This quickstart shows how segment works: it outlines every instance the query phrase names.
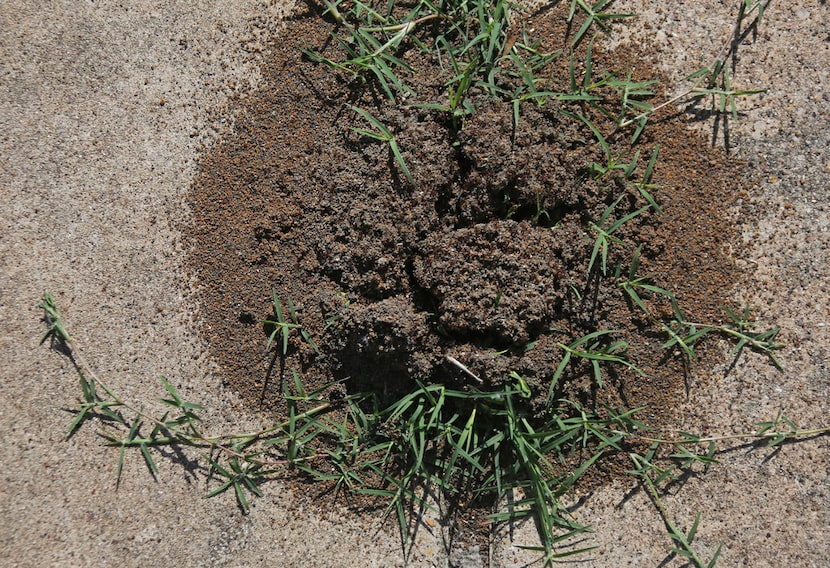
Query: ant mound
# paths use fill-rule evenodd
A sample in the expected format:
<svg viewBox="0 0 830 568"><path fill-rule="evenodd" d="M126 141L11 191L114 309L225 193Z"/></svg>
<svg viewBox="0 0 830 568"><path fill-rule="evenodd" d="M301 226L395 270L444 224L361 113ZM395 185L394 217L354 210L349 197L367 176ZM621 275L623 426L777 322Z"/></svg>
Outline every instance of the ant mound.
<svg viewBox="0 0 830 568"><path fill-rule="evenodd" d="M549 97L542 106L528 100L517 107L472 88L468 100L474 110L460 119L431 104L445 96L446 71L416 49L402 55L417 72L406 78L415 94L392 103L372 81L361 82L307 58L301 50L311 46L333 59L344 56L327 38L332 26L311 13L299 13L271 46L258 89L236 103L234 130L206 152L190 195L192 222L186 229L189 269L200 282L201 331L229 384L253 403L278 409L287 378L294 374L310 389L338 381L347 392L373 392L386 404L422 383L490 389L521 375L533 395L528 402L531 412L542 412L552 395L588 404L648 405L653 418L666 418L685 387L686 362L682 354L660 348L666 339L655 331L654 322L673 318L667 299L643 290L647 313L626 294L623 284L641 276L672 293L686 313L715 322L737 276L728 245L737 238L727 212L746 174L684 128L682 116L649 124L632 147L630 134L593 105ZM566 346L593 334L582 347L626 359L630 366L602 363L607 389L599 389L590 359L576 357L551 387ZM570 44L563 16L553 9L532 22L551 53ZM552 90L571 89L569 57L558 57L543 70ZM593 73L627 73L606 62L630 62L631 54L606 55L594 46ZM354 108L362 109L388 130L390 138ZM613 91L595 93L612 101ZM282 313L275 314L275 293Z"/></svg>

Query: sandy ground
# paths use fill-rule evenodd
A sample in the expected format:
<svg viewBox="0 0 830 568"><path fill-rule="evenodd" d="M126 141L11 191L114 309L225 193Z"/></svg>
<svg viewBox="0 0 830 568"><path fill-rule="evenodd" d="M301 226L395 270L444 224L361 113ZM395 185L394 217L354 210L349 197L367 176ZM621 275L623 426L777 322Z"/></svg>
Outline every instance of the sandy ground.
<svg viewBox="0 0 830 568"><path fill-rule="evenodd" d="M186 397L207 405L209 430L252 428L262 419L243 409L205 357L197 332L201 323L189 299L194 284L181 269L183 253L176 228L188 219L184 201L203 146L230 124L226 100L255 86L264 30L277 30L281 6L262 0L91 2L7 0L0 9L0 191L6 202L0 211L0 351L3 359L0 416L0 552L4 566L96 566L115 561L124 566L403 566L397 534L337 507L305 508L283 483L269 483L250 516L241 516L230 497L203 501L204 479L171 460L161 459L157 483L138 459L128 459L120 488L115 488L116 451L103 446L90 424L68 440L64 438L78 394L77 377L68 360L37 345L42 328L36 306L44 289L52 290L86 359L127 399L151 402L163 393L156 377L166 375ZM717 434L751 430L754 422L773 418L779 409L804 428L826 426L830 405L828 268L830 173L830 45L825 2L772 2L756 39L740 46L735 83L746 88L769 87L769 94L740 102L744 117L729 129L730 150L764 174L758 186L747 193L740 211L744 240L733 245L746 251L753 286L735 292L736 301L748 301L760 319L782 326L784 372L777 372L759 356L747 353L733 368L699 369L712 375L705 388L691 388L683 429ZM722 463L665 499L667 510L686 528L700 511L699 550L706 558L723 542L720 566L825 566L830 558L830 471L827 436L768 450L735 449L719 455ZM643 493L619 484L595 493L576 515L597 528L585 543L599 547L578 564L586 566L679 566L656 511ZM665 54L661 71L676 80L710 61L733 30L738 2L696 1L661 5L631 0L616 5L644 14L630 29L633 40L647 32ZM446 566L449 562L440 535L422 530L410 560L412 566ZM492 566L520 566L529 558L508 542L498 542L493 551ZM480 566L478 555L453 554L453 564ZM529 543L533 527L518 527L514 544ZM697 127L711 137L711 121ZM722 129L714 145L723 148Z"/></svg>

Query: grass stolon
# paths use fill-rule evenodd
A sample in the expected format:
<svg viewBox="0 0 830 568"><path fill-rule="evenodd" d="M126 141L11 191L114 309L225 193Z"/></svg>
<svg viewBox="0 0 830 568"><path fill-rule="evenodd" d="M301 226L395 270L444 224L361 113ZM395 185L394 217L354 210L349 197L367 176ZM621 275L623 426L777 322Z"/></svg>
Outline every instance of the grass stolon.
<svg viewBox="0 0 830 568"><path fill-rule="evenodd" d="M464 500L489 495L510 501L508 509L495 511L490 520L495 523L530 517L537 519L545 561L586 552L587 548L568 548L568 540L591 529L575 521L560 500L581 475L608 452L625 452L638 443L650 443L647 454L629 453L636 467L631 473L642 479L678 547L678 553L696 559L691 545L700 517L686 535L673 525L661 503L657 487L698 463L714 464L715 442L736 439L757 441L770 446L805 437L827 434L830 428L800 430L792 420L779 414L773 421L758 423L756 432L716 437L701 437L679 431L675 437L649 437L650 427L636 419L637 410L604 408L597 415L568 400L553 400L544 420L531 416L524 404L531 392L521 376L512 373L513 384L489 393L472 387L461 392L441 385L422 385L383 410L372 393L353 394L335 403L326 400L326 387L307 393L295 372L292 388L285 390L288 418L258 432L213 436L205 435L200 428L202 406L182 399L169 380L160 379L168 396L159 400L172 409L156 419L142 407L127 403L97 377L69 335L52 296L47 292L40 304L48 328L40 343L49 339L76 363L83 399L66 435L71 436L87 419L96 418L102 423L101 434L109 444L119 448L116 477L119 481L127 449L137 449L154 477L158 470L151 450L161 446L185 446L205 451L205 475L223 480L205 496L212 497L232 489L243 512L251 510L248 494L261 495L259 484L268 478L296 470L333 485L335 495L344 490L388 499L387 514L394 513L405 538L410 529L408 512L413 505L422 510L434 508L424 487ZM631 365L618 355L618 344L599 352L588 336L562 348L566 352L556 374L560 375L572 356L590 359L601 383L601 363ZM656 465L656 451L662 447L675 450L669 457L680 464L666 469ZM567 467L576 455L583 456L574 470ZM141 433L145 422L153 427L148 436Z"/></svg>

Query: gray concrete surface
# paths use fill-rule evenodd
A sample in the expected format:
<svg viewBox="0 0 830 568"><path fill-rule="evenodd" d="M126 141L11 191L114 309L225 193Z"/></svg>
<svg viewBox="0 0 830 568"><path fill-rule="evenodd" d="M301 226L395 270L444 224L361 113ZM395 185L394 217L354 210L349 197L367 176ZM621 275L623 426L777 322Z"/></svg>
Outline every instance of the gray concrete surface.
<svg viewBox="0 0 830 568"><path fill-rule="evenodd" d="M36 304L45 288L55 295L85 356L128 400L151 401L162 395L157 375L167 376L185 396L207 405L209 430L254 428L262 419L241 407L204 357L197 330L203 324L188 298L194 284L181 269L182 249L176 227L188 217L184 202L202 145L211 141L232 121L226 101L255 85L265 30L278 31L282 7L264 0L7 2L0 6L0 244L0 433L0 564L10 566L402 566L396 532L377 529L374 516L360 517L339 508L305 508L284 484L270 483L249 516L241 516L230 498L203 500L204 480L169 460L161 460L157 483L137 459L128 459L120 489L114 487L116 456L89 427L67 440L64 436L78 392L76 372L65 359L37 345L42 329ZM784 373L777 372L756 355L743 356L734 370L713 369L714 387L692 390L684 429L723 433L746 430L782 410L802 427L827 426L830 403L828 278L830 139L830 59L825 2L772 2L756 41L741 47L736 82L744 87L768 86L770 94L740 102L746 116L731 129L734 154L747 159L764 174L762 185L745 198L742 247L751 253L745 268L755 276L753 289L735 291L763 320L782 326ZM697 542L706 556L723 542L720 566L826 566L830 558L830 499L827 437L788 445L775 452L730 451L708 475L693 479L665 505L687 527L698 511L703 514ZM628 0L614 7L640 12L640 23L630 23L632 39L649 34L665 54L661 71L674 81L709 61L733 28L738 1L705 0L665 4ZM611 486L596 494L577 514L597 529L587 542L599 548L576 564L583 566L680 566L678 558L664 562L671 546L654 508L640 491L625 499L628 487ZM513 545L532 541L532 529L518 527L514 543L498 543L491 564L516 567L531 559ZM448 565L440 538L423 533L409 563L414 566Z"/></svg>

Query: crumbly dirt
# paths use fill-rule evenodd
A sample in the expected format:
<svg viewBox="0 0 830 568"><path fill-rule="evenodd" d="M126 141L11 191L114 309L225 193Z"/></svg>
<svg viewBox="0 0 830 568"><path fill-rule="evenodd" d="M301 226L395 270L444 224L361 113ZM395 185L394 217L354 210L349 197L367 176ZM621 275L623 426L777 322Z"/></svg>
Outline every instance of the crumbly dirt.
<svg viewBox="0 0 830 568"><path fill-rule="evenodd" d="M464 388L472 379L446 358L452 356L483 381L483 389L498 388L513 370L523 376L533 391L532 411L543 414L550 383L563 354L559 345L598 330L613 330L629 344L628 357L644 375L621 368L606 369L609 388L598 389L588 366L575 365L560 382L556 395L588 406L647 407L640 417L657 428L669 425L688 387L689 371L681 353L660 349L664 338L610 278L587 270L595 236L588 225L620 198L610 222L647 204L618 174L592 179L587 164L604 160L601 148L587 126L562 114L581 108L549 101L542 108L526 103L514 128L511 104L480 98L478 111L456 130L442 113L411 106L424 98L393 106L372 89L302 57L301 48L324 49L333 27L311 10L301 8L269 46L259 88L238 106L235 128L205 156L189 196L193 222L182 229L189 240L188 264L201 284L200 312L208 323L204 334L229 386L252 405L280 416L287 373L297 373L308 390L343 380L346 392L374 392L384 405L412 390L417 382ZM682 115L655 121L632 149L629 131L610 134L611 153L629 162L636 151L644 157L634 175L640 177L653 150L660 148L651 191L663 210L643 212L614 234L627 244L612 247L608 260L609 273L620 263L626 272L635 246L642 246L640 275L651 275L653 283L676 293L683 310L697 321L720 322L737 278L735 200L752 179L746 164L711 148L702 137L690 136ZM265 353L274 291L285 305L289 298L320 352L295 333L285 357L278 342ZM384 145L355 133L352 128L367 126L346 104L367 108L394 132L416 184L412 187ZM541 48L550 51L567 47L573 32L562 8L538 13L523 23L547 41ZM595 46L593 73L648 67L648 51L638 55L604 52ZM416 54L412 62L419 72L407 80L416 93L439 92L445 78L431 61ZM606 462L583 481L583 491L628 467L625 456L616 463ZM567 58L562 57L543 73L568 80ZM653 309L668 319L673 317L663 300L650 298ZM606 133L614 129L597 112L590 117ZM551 90L566 90L568 85L552 81ZM330 48L324 55L342 59L342 53Z"/></svg>
<svg viewBox="0 0 830 568"><path fill-rule="evenodd" d="M646 203L619 179L592 180L586 165L604 158L588 127L560 113L568 110L551 101L542 109L526 104L515 132L510 104L489 101L456 132L440 112L389 104L328 69L301 56L302 46L325 46L332 26L305 9L291 19L290 30L273 41L260 88L241 104L235 129L205 157L190 196L194 222L185 229L191 247L188 262L202 283L201 300L212 353L225 371L229 384L254 404L277 408L281 385L271 378L273 354L263 353L273 290L295 304L298 317L320 347L319 355L296 333L282 367L300 372L311 388L346 378L349 391L382 393L386 402L412 388L416 382L462 385L470 378L445 359L450 354L490 386L498 386L512 370L520 373L543 399L561 356L556 342L569 342L598 329L614 329L632 346L633 362L648 370L649 380L622 375L616 398L667 415L684 391L684 377L672 355L654 349L657 338L647 336L648 321L627 303L614 282L587 271L594 236L587 225L620 197L612 222ZM690 137L681 120L656 122L633 150L627 143L628 132L609 137L613 154L641 152L640 176L652 151L659 146L659 160L652 181L663 215L648 210L614 234L631 245L612 247L607 269L630 260L634 246L642 243L641 274L652 275L654 283L677 292L684 309L704 321L717 321L737 273L729 244L738 238L731 212L738 189L749 180L746 165L713 152L702 139ZM351 129L364 126L346 104L366 106L394 131L417 186L412 188L393 161L386 146L355 134ZM554 50L568 44L569 32L561 10L552 10L529 22ZM410 80L416 92L432 92L441 86L439 72L420 60L419 73ZM595 73L618 56L595 54ZM564 59L548 71L551 76L568 77ZM581 401L592 396L586 382L577 396Z"/></svg>
<svg viewBox="0 0 830 568"><path fill-rule="evenodd" d="M254 429L279 415L280 374L264 351L272 288L291 300L323 353L293 339L284 369L297 369L310 385L351 375L348 390L372 388L389 398L419 378L462 386L470 381L444 358L449 353L495 387L508 370L521 370L539 394L560 354L554 344L602 327L618 328L649 380L622 371L600 392L573 376L566 387L583 402L650 403L644 421L705 434L746 433L781 410L803 428L825 426L830 400L827 341L828 255L828 63L827 8L825 2L771 3L761 29L740 39L734 82L746 88L769 87L767 95L740 100L741 121L719 121L696 107L673 108L647 129L643 154L660 143L655 195L665 214L649 213L619 236L644 245L642 271L676 293L685 311L701 319L720 319L720 305L749 305L760 321L781 326L783 374L756 353L724 358L730 346L712 341L692 370L664 353L611 283L598 288L591 304L572 301L569 284L583 291L592 236L585 225L610 203L597 184L577 184L579 165L602 157L580 124L557 122L553 109L526 108L514 140L505 108L484 107L455 140L434 112L401 112L362 91L346 89L331 71L299 60L297 48L322 39L327 29L301 5L290 10L276 2L54 3L47 8L12 0L0 15L0 183L8 202L0 212L0 347L4 353L0 505L0 549L11 566L96 566L107 556L127 566L403 566L397 531L310 485L276 481L265 486L250 515L240 516L231 496L207 500L203 473L159 454L160 471L153 482L139 459L127 459L120 487L114 485L117 451L101 445L93 421L68 440L64 434L79 394L72 364L37 344L42 329L35 306L44 288L53 291L85 356L123 397L156 408L162 373L187 397L206 406L206 427L211 433ZM672 488L663 501L675 522L686 529L702 513L696 544L706 558L722 543L720 566L823 566L830 555L827 437L818 437L772 450L726 444L715 467ZM642 14L600 41L602 66L634 67L641 78L664 77L667 97L681 90L683 76L709 62L732 35L737 6L712 0L661 5L629 0L612 7ZM681 566L651 501L612 462L574 495L573 513L597 529L583 544L598 547L580 559L590 566ZM532 523L505 528L495 539L481 539L487 524L481 509L456 514L451 533L425 513L408 558L411 566L518 566L534 562L535 555L518 547L536 542ZM342 106L345 100L377 112L395 131L419 188L410 188L383 144L357 136L349 127L367 125ZM533 17L554 44L563 38L553 10ZM630 258L631 248L619 248L610 260ZM643 204L630 192L625 211ZM568 148L550 132L567 132ZM550 217L537 215L537 196Z"/></svg>

